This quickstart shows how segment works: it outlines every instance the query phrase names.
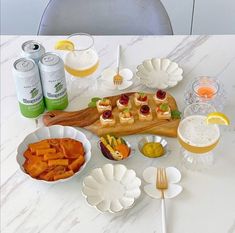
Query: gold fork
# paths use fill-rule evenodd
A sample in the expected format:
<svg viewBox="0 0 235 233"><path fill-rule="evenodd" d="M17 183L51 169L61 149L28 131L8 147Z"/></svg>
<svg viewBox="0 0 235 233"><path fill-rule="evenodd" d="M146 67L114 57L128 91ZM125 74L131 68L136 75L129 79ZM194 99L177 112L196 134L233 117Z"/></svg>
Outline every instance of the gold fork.
<svg viewBox="0 0 235 233"><path fill-rule="evenodd" d="M114 85L121 85L123 81L123 77L119 74L120 60L121 47L122 46L118 45L117 60L117 74L113 77L113 81Z"/></svg>
<svg viewBox="0 0 235 233"><path fill-rule="evenodd" d="M157 169L157 173L156 188L159 189L161 192L161 202L162 220L162 233L166 233L166 218L165 201L164 192L168 187L168 183L167 179L166 172L165 168L159 168Z"/></svg>

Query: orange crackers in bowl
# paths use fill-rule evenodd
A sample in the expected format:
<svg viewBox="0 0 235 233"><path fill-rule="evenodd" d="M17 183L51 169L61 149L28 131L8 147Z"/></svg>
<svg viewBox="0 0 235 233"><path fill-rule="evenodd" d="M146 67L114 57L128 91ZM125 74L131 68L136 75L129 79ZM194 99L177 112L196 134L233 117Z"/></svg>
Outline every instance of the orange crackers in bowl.
<svg viewBox="0 0 235 233"><path fill-rule="evenodd" d="M46 182L64 181L82 171L90 159L91 153L91 146L85 135L81 132L72 127L55 125L56 126L43 127L28 135L19 146L17 152L17 161L22 171L34 179Z"/></svg>
<svg viewBox="0 0 235 233"><path fill-rule="evenodd" d="M60 179L64 179L74 175L78 171L85 161L84 153L84 149L82 143L74 139L66 138L56 138L52 139L47 139L34 143L28 145L28 149L23 154L26 159L23 165L25 170L31 177L48 181L55 181Z"/></svg>

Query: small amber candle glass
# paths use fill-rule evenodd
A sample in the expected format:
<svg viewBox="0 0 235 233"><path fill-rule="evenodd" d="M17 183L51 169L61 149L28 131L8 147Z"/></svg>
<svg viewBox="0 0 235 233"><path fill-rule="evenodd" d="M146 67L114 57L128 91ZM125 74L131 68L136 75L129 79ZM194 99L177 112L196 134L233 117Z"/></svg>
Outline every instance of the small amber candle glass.
<svg viewBox="0 0 235 233"><path fill-rule="evenodd" d="M215 98L217 94L219 91L219 83L214 78L206 76L202 76L192 83L192 87L193 91L196 95L201 101L209 101Z"/></svg>

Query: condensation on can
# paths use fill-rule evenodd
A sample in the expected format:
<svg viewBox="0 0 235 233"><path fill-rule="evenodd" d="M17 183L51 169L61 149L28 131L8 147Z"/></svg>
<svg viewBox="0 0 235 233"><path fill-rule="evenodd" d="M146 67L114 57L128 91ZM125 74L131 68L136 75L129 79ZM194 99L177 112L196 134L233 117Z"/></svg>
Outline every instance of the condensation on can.
<svg viewBox="0 0 235 233"><path fill-rule="evenodd" d="M65 109L68 105L68 99L66 83L65 75L64 64L62 60L57 54L53 53L45 53L41 58L39 62L39 66L44 96L46 108L49 110L61 110Z"/></svg>
<svg viewBox="0 0 235 233"><path fill-rule="evenodd" d="M43 97L41 82L37 65L32 59L25 58L21 58L17 60L16 60L13 65L13 74L15 82L18 101L19 103L20 110L23 116L30 118L34 118L38 117L41 113L43 113L45 108L44 104Z"/></svg>
<svg viewBox="0 0 235 233"><path fill-rule="evenodd" d="M22 57L33 59L37 64L44 53L45 55L45 49L43 45L38 42L33 40L29 40L29 41L24 42L21 47L22 49Z"/></svg>

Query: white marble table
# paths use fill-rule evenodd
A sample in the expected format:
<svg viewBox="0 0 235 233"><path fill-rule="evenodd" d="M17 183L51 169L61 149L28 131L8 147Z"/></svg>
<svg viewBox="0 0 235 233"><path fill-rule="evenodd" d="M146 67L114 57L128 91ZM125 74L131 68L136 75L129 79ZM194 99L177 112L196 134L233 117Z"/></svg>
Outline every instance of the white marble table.
<svg viewBox="0 0 235 233"><path fill-rule="evenodd" d="M143 169L151 165L160 166L176 166L181 170L183 175L181 183L185 190L177 197L167 201L167 213L168 229L170 233L235 233L235 157L234 153L235 137L235 36L167 36L163 37L129 36L122 37L112 36L105 37L101 36L95 38L95 45L100 57L100 67L96 73L98 77L104 68L115 64L116 54L116 47L118 43L122 44L124 51L121 65L130 68L134 71L137 65L147 58L158 57L167 57L179 63L184 70L184 80L170 91L176 98L181 110L183 109L183 90L192 78L201 75L207 75L219 77L224 84L229 96L225 112L230 117L232 122L231 126L222 130L222 139L215 151L216 161L212 169L201 173L197 173L186 170L180 165L179 146L176 139L168 139L170 152L169 157L153 160L147 159L138 154L124 163L129 168L135 169L139 177L142 177ZM95 209L87 205L85 200L81 193L81 184L84 177L93 168L98 167L107 162L100 154L96 146L97 137L83 130L93 145L92 158L89 164L81 175L68 182L48 185L33 181L21 173L16 162L16 150L18 145L26 135L40 127L43 123L36 124L34 120L24 119L19 113L14 84L11 72L12 64L19 54L21 45L25 40L34 39L42 42L48 51L52 50L55 43L60 37L12 36L1 36L1 209L2 213L1 229L3 233L36 233L40 232L59 233L77 232L86 233L161 233L160 201L149 198L144 192L133 208L126 211L122 215L102 214ZM70 93L70 105L68 110L74 110L86 106L88 99L77 93ZM129 136L129 140L135 147L138 136ZM144 90L136 80L132 90ZM98 95L110 94L99 90Z"/></svg>

